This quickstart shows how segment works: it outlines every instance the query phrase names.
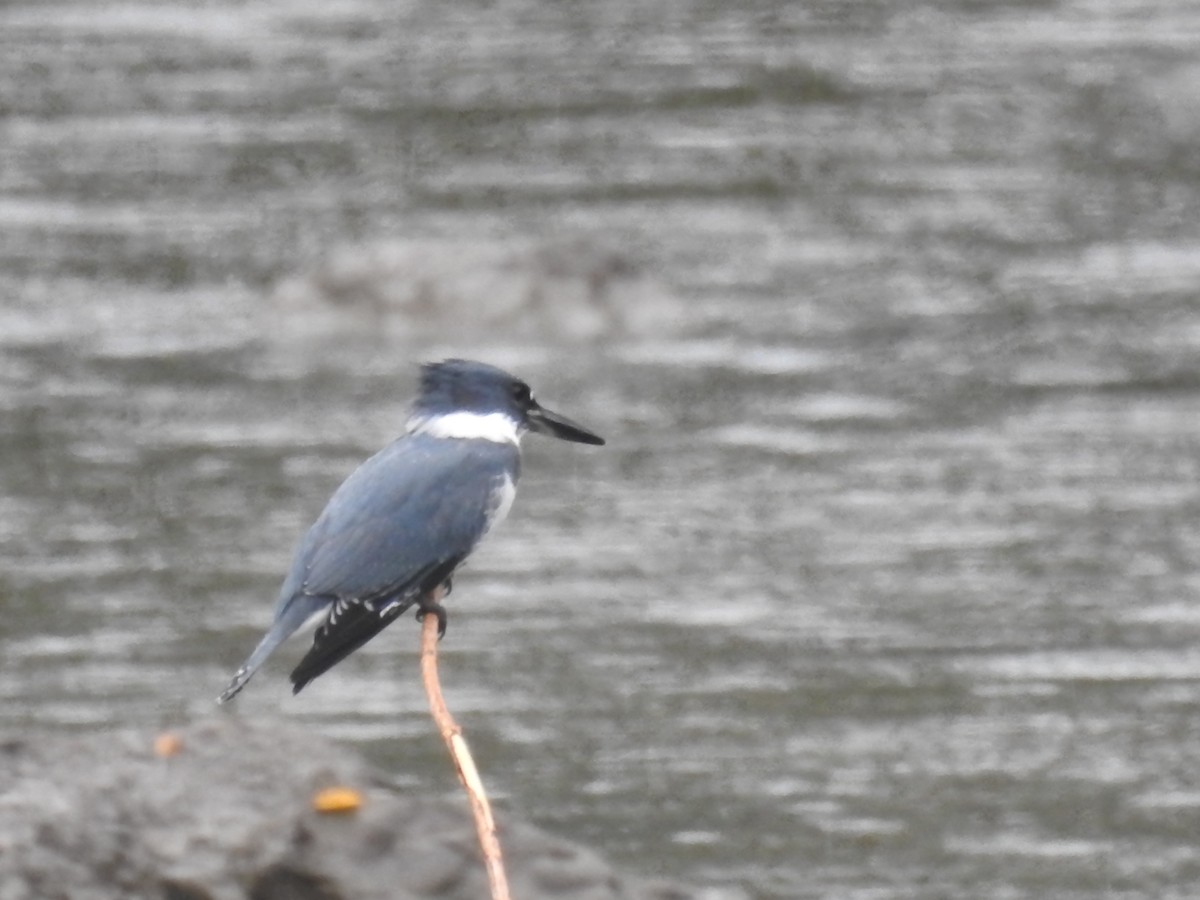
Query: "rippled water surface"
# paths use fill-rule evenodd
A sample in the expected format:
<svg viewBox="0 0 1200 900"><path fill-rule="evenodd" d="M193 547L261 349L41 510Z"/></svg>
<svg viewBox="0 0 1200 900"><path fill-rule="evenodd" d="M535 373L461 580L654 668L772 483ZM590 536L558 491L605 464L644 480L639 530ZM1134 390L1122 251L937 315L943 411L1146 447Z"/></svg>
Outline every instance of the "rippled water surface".
<svg viewBox="0 0 1200 900"><path fill-rule="evenodd" d="M1192 3L763 3L333 2L100 3L20 0L0 5L0 636L3 730L89 730L213 715L290 717L353 743L420 790L456 790L417 683L416 630L407 618L294 699L287 692L288 647L227 712L211 702L264 628L295 540L352 466L398 433L419 360L475 355L522 372L544 400L609 437L602 450L527 439L525 477L514 513L456 581L442 666L449 698L501 803L564 835L591 842L626 867L775 898L1192 898L1200 878L1200 489L1200 153L1200 9Z"/></svg>

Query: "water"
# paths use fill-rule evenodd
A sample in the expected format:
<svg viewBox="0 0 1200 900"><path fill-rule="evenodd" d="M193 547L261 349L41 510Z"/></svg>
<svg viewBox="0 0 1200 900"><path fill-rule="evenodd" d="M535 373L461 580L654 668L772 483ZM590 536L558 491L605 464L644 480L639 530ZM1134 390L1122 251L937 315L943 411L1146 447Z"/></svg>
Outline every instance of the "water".
<svg viewBox="0 0 1200 900"><path fill-rule="evenodd" d="M398 431L419 359L478 355L527 375L543 400L610 438L600 451L530 439L521 496L510 519L457 580L442 668L447 691L498 801L637 870L743 889L755 898L1188 898L1200 873L1200 610L1193 600L1200 563L1197 223L1200 210L1200 12L1191 3L934 3L899 11L871 2L781 4L319 3L93 4L58 0L0 7L0 573L3 730L92 730L218 714L211 702L263 629L294 542L347 471ZM271 662L229 714L292 718L355 744L417 790L456 790L416 681L416 631L406 619L293 700L286 692L287 659Z"/></svg>

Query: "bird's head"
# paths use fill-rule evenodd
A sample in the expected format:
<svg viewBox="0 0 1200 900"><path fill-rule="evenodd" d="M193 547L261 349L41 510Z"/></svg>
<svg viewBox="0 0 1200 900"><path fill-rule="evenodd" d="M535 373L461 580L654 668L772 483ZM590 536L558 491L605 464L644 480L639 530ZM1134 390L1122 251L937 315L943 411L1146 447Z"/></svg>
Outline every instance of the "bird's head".
<svg viewBox="0 0 1200 900"><path fill-rule="evenodd" d="M414 404L408 427L411 433L425 433L436 437L486 440L517 443L525 431L547 434L563 440L603 446L604 439L580 425L541 406L534 398L528 384L503 370L481 362L457 359L441 361L422 366L419 392Z"/></svg>

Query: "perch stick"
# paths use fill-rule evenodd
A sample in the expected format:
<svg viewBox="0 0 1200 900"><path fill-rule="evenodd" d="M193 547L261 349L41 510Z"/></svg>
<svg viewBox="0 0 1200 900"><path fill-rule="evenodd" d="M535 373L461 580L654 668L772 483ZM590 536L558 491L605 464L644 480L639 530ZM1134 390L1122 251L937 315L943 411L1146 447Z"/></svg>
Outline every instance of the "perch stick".
<svg viewBox="0 0 1200 900"><path fill-rule="evenodd" d="M432 715L453 759L459 778L467 792L488 877L492 900L510 900L510 896L495 824L485 790L461 729L450 714L441 691L437 668L438 616L426 615L422 623L421 644L421 667L423 683L428 697Z"/></svg>

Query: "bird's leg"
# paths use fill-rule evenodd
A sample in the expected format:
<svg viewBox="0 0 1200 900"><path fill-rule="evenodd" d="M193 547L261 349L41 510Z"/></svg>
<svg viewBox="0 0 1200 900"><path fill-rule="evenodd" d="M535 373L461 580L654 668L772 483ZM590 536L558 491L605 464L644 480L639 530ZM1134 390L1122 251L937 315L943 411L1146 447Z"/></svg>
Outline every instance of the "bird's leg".
<svg viewBox="0 0 1200 900"><path fill-rule="evenodd" d="M422 622L427 614L433 614L437 619L439 640L444 637L447 623L447 613L440 600L449 594L451 589L451 579L447 578L444 582L428 594L418 599L418 609L415 615L418 622Z"/></svg>

